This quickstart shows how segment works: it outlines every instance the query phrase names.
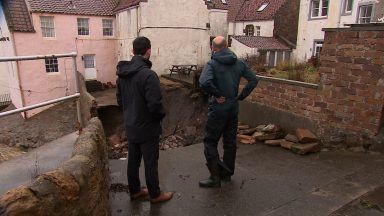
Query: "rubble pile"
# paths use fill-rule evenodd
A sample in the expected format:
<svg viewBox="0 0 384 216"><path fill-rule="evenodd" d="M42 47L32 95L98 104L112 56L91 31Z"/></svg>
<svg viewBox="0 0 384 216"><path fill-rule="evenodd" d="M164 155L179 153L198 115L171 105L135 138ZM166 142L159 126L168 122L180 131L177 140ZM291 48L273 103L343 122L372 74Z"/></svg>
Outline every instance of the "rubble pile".
<svg viewBox="0 0 384 216"><path fill-rule="evenodd" d="M237 133L238 142L242 144L256 144L256 142L264 142L264 144L272 146L279 146L286 149L293 151L295 153L303 155L305 154L319 152L321 149L316 136L309 130L300 128L295 131L295 135L291 134L285 134L279 126L274 124L264 125L260 125L256 127L252 128L248 125L243 124L239 123Z"/></svg>
<svg viewBox="0 0 384 216"><path fill-rule="evenodd" d="M166 137L162 139L161 138L160 145L160 150L165 150L177 148L185 146L183 144L185 139L182 137L178 135L173 135Z"/></svg>

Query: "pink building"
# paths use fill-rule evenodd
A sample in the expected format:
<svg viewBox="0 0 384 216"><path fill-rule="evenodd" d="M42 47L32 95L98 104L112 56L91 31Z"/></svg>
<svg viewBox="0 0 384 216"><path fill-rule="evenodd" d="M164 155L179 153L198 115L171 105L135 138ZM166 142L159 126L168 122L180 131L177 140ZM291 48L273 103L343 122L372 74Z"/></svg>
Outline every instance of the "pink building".
<svg viewBox="0 0 384 216"><path fill-rule="evenodd" d="M115 67L117 63L115 28L115 20L113 10L117 4L118 0L54 0L4 0L2 3L13 43L13 50L9 52L9 56L21 56L56 54L78 52L77 63L77 69L88 80L97 80L103 83L115 82ZM31 61L21 61L7 73L17 75L9 77L9 83L12 100L16 107L20 107L30 105L68 95L74 93L74 79L72 75L72 60L64 58L60 59L52 58L51 59ZM28 112L27 117L34 115L43 109Z"/></svg>

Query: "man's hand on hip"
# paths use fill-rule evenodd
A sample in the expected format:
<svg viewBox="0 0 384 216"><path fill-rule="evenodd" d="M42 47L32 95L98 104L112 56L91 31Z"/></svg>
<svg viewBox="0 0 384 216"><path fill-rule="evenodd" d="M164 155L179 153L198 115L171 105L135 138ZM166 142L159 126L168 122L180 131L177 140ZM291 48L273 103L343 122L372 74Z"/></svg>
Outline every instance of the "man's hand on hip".
<svg viewBox="0 0 384 216"><path fill-rule="evenodd" d="M224 103L226 99L224 98L226 97L220 96L222 97L217 97L215 98L217 103L222 104Z"/></svg>

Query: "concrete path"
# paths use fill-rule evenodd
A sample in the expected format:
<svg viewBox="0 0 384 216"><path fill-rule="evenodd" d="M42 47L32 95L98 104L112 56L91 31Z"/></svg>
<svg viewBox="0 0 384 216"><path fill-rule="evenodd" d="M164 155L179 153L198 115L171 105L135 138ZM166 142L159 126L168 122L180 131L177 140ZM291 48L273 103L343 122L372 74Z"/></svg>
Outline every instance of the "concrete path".
<svg viewBox="0 0 384 216"><path fill-rule="evenodd" d="M44 145L25 154L11 160L0 163L0 195L4 194L4 193L13 188L26 184L30 183L34 177L40 174L56 169L60 164L68 159L72 156L72 152L74 144L78 136L77 132L74 132Z"/></svg>
<svg viewBox="0 0 384 216"><path fill-rule="evenodd" d="M110 199L112 215L162 215L185 216L189 215L208 216L216 215L291 216L323 216L328 215L366 193L384 184L384 156L362 153L340 152L324 152L307 156L299 156L280 148L271 147L260 144L251 146L239 145L235 176L230 183L223 184L222 188L216 189L204 189L198 187L198 181L208 176L203 155L203 146L199 144L160 153L160 182L162 190L170 190L176 192L174 199L167 203L152 206L148 200L130 202L128 193L110 193ZM126 161L114 160L110 161L111 183L118 183L127 184L126 175Z"/></svg>

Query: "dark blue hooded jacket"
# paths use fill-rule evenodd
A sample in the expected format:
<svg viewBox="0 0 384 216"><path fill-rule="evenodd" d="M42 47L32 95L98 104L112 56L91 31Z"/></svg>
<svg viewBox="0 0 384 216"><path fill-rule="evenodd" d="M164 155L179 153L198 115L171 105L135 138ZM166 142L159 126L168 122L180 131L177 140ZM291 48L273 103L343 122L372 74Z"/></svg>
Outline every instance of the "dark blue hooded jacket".
<svg viewBox="0 0 384 216"><path fill-rule="evenodd" d="M238 59L236 55L232 51L227 48L225 48L213 54L212 58L207 64L204 68L199 80L200 85L203 90L209 94L218 97L222 96L228 99L235 99L242 100L246 98L252 91L257 85L258 81L255 75L249 67L249 66L242 61ZM248 82L240 94L238 92L240 81L243 76Z"/></svg>

